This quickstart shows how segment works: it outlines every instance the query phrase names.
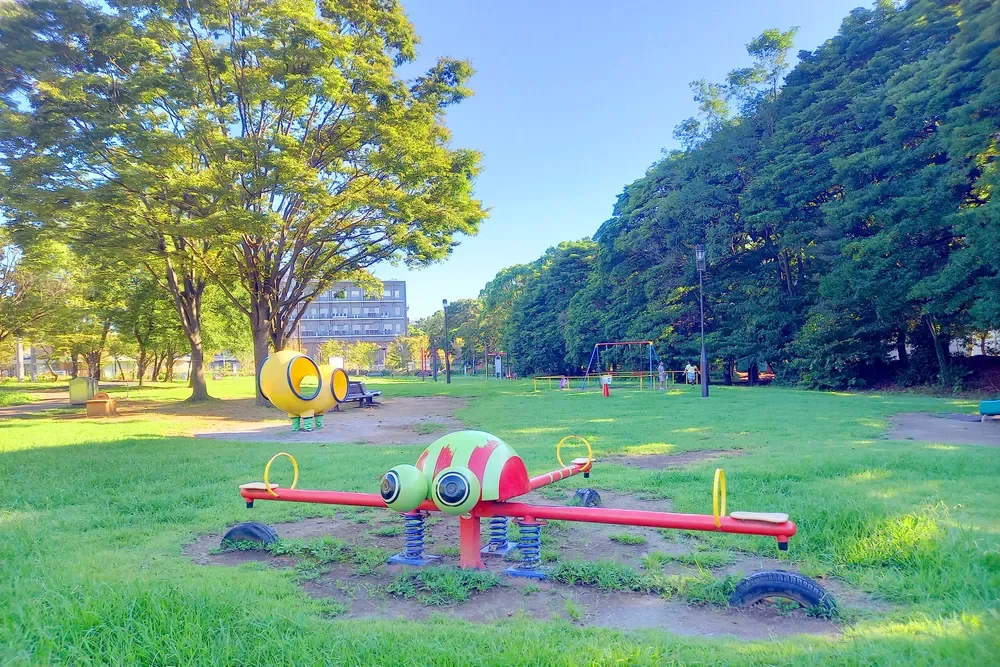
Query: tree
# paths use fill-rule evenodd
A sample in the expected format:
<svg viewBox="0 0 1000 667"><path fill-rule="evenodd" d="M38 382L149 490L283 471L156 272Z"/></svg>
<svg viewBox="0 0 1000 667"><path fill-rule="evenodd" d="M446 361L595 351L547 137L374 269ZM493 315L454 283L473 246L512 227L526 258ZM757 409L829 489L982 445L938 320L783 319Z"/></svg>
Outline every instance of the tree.
<svg viewBox="0 0 1000 667"><path fill-rule="evenodd" d="M698 281L693 254L697 243L706 246L705 309L709 353L731 378L734 368L769 363L781 381L830 388L865 386L890 379L902 384L933 381L954 387L963 375L950 357L949 343L1000 328L1000 218L994 193L1000 180L1000 116L996 112L996 76L1000 55L993 26L1000 25L1000 4L983 0L913 0L903 7L887 1L850 13L837 36L813 52L800 52L798 66L787 71L794 30L767 30L748 44L749 65L731 70L724 83L692 83L700 115L681 124L676 134L685 151L671 151L619 195L612 215L595 234L596 256L576 275L564 325L552 315L561 311L561 295L551 292L543 261L503 269L482 291L484 337L494 343L497 329L519 360L533 369L555 369L552 352L564 343L567 367L584 364L596 340L653 340L667 364L696 358L699 350Z"/></svg>
<svg viewBox="0 0 1000 667"><path fill-rule="evenodd" d="M564 242L548 250L535 264L534 277L525 283L523 292L513 301L510 315L504 329L503 340L505 350L516 359L521 372L525 374L542 372L555 373L571 373L575 365L567 360L566 331L569 319L569 309L572 298L585 282L596 256L596 245L589 239L575 242Z"/></svg>
<svg viewBox="0 0 1000 667"><path fill-rule="evenodd" d="M320 347L320 357L323 362L333 357L347 358L349 345L344 341L332 340L328 340Z"/></svg>
<svg viewBox="0 0 1000 667"><path fill-rule="evenodd" d="M0 54L3 71L17 72L5 88L6 118L0 124L5 160L38 219L53 211L58 201L78 201L74 215L84 217L92 234L108 242L133 241L137 252L156 257L149 269L170 289L191 345L196 399L207 396L203 389L200 315L207 275L213 278L251 322L258 364L272 347L283 349L308 303L337 279L362 279L368 267L383 260L423 265L447 257L458 233L474 234L486 213L471 195L471 184L480 167L477 152L450 149L442 117L446 107L468 96L469 64L444 58L411 82L400 78L395 68L415 59L416 36L397 1L345 3L254 0L236 5L217 2L173 4L111 1L96 7L74 0L52 7L46 0L30 0L4 18L3 33L17 35ZM41 136L45 145L26 145L21 136ZM46 154L42 165L32 156Z"/></svg>
<svg viewBox="0 0 1000 667"><path fill-rule="evenodd" d="M347 352L346 365L355 368L359 374L364 370L370 370L375 366L380 348L376 343L368 341L358 341L349 345Z"/></svg>
<svg viewBox="0 0 1000 667"><path fill-rule="evenodd" d="M34 248L27 254L14 242L6 228L0 226L0 344L13 336L24 336L38 329L43 320L60 302L66 291L65 284L66 272L62 265L67 256L65 248L50 244Z"/></svg>

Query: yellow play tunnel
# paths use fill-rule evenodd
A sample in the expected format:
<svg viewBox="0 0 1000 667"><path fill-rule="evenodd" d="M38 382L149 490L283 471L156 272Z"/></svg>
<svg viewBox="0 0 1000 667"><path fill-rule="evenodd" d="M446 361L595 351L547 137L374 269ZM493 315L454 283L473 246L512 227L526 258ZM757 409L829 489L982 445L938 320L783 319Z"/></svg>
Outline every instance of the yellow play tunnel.
<svg viewBox="0 0 1000 667"><path fill-rule="evenodd" d="M311 358L293 350L281 350L268 356L258 371L257 380L260 391L271 403L291 416L309 417L326 412L345 399L348 392L348 377L345 371L325 365L320 366Z"/></svg>

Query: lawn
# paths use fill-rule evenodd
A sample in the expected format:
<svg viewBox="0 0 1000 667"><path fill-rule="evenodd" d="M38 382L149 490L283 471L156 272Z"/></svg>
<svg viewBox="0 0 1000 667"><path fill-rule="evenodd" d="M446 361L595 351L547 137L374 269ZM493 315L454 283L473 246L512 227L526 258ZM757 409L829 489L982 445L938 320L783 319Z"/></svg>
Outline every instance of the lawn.
<svg viewBox="0 0 1000 667"><path fill-rule="evenodd" d="M989 664L1000 654L1000 465L997 449L883 439L889 414L910 411L970 411L967 402L900 395L818 393L770 388L715 388L706 402L693 390L614 392L609 400L594 392L531 391L531 381L504 382L456 377L455 382L376 379L367 382L393 396L452 395L470 399L458 416L468 425L498 434L519 451L533 474L553 469L555 442L570 432L589 438L597 456L741 447L747 455L725 459L730 509L787 511L800 527L785 557L806 574L835 578L879 601L878 610L852 610L840 636L744 642L729 639L678 637L665 630L626 632L512 618L495 626L441 619L428 623L339 619L337 604L306 596L289 571L249 564L234 568L195 566L180 551L194 536L250 519L273 523L332 512L332 508L264 502L248 513L237 493L237 484L256 479L277 445L194 439L183 434L226 404L176 405L186 392L182 386L155 386L130 394L144 411L112 420L91 421L48 412L0 422L0 610L0 665L75 664L163 665L364 664L871 664ZM391 446L320 446L285 445L301 463L300 487L374 491L380 475L394 464L412 462L414 450ZM677 512L710 512L713 461L680 470L646 470L599 463L589 483L577 477L564 483L671 498ZM775 555L774 539L730 535L706 535L707 549ZM210 393L230 400L251 398L254 383L246 378L209 381Z"/></svg>

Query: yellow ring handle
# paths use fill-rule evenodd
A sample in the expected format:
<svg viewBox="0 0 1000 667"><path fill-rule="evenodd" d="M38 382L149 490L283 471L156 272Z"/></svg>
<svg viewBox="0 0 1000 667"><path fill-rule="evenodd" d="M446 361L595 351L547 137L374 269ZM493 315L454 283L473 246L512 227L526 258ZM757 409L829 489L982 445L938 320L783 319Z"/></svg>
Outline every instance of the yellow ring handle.
<svg viewBox="0 0 1000 667"><path fill-rule="evenodd" d="M726 516L726 484L724 472L722 468L716 468L713 487L713 516L716 527L721 527L721 517ZM721 512L720 509L720 494L721 496Z"/></svg>
<svg viewBox="0 0 1000 667"><path fill-rule="evenodd" d="M561 458L561 448L566 441L571 439L575 439L583 442L587 449L587 456L588 460L584 468L588 469L592 463L593 459L592 450L590 443L585 438L574 435L568 435L559 441L557 445L557 460L562 467L567 467Z"/></svg>
<svg viewBox="0 0 1000 667"><path fill-rule="evenodd" d="M296 459L291 455L285 452L279 452L270 459L266 465L264 471L263 480L265 488L270 495L277 498L278 494L272 489L269 483L269 473L272 463L278 458L284 456L289 458L292 463L294 472L293 481L289 489L295 489L299 476L299 468Z"/></svg>

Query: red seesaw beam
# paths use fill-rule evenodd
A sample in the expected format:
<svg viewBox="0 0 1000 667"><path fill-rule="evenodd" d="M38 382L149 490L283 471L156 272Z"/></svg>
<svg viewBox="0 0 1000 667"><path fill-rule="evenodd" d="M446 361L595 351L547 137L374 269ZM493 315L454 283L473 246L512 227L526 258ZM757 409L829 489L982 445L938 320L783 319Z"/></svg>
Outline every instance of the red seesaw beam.
<svg viewBox="0 0 1000 667"><path fill-rule="evenodd" d="M548 473L534 477L529 480L529 484L532 491L560 480L582 473L589 472L592 466L592 461L588 461L587 463L583 464L574 463L570 466Z"/></svg>
<svg viewBox="0 0 1000 667"><path fill-rule="evenodd" d="M758 521L747 521L720 517L721 526L717 527L711 515L687 514L638 510L535 505L522 503L482 501L470 513L475 517L506 516L533 519L547 519L647 527L772 536L783 546L796 532L796 525L790 521L778 524ZM274 497L263 490L242 489L241 494L246 501L265 500L376 507L387 507L380 495L354 492L290 489L277 489L278 497ZM426 499L418 509L428 511L439 511L432 501Z"/></svg>
<svg viewBox="0 0 1000 667"><path fill-rule="evenodd" d="M240 494L249 503L258 500L275 500L279 501L356 506L376 507L387 508L386 504L379 494L352 492L279 488L275 490L277 497L271 495L265 490L241 489ZM430 511L439 511L431 500L425 500L418 509Z"/></svg>
<svg viewBox="0 0 1000 667"><path fill-rule="evenodd" d="M473 515L482 517L505 516L533 519L547 519L634 526L773 536L781 543L787 543L788 539L796 533L796 525L790 521L776 524L767 522L738 520L727 517L720 517L721 525L717 527L713 516L707 515L591 507L550 506L508 502L482 502L474 508Z"/></svg>

